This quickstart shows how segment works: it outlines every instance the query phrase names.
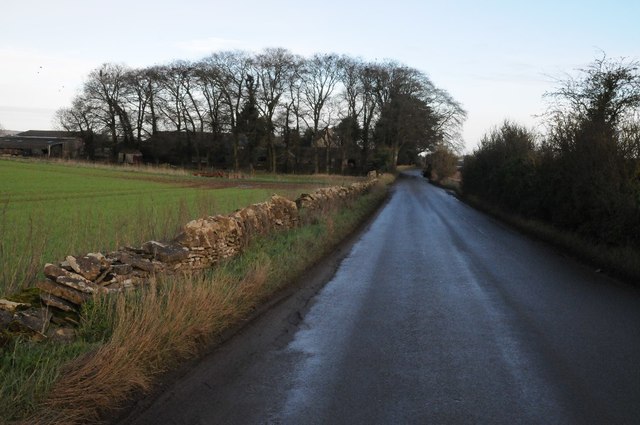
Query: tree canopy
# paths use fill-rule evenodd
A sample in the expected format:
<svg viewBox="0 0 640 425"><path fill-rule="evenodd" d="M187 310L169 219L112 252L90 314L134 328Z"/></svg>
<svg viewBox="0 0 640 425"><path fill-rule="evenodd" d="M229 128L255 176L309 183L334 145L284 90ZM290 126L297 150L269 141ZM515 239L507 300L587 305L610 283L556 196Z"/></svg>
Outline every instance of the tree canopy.
<svg viewBox="0 0 640 425"><path fill-rule="evenodd" d="M387 162L378 166L393 169L399 161L411 161L423 150L440 144L455 148L461 145L460 131L467 113L445 90L436 87L422 71L394 62L369 62L343 55L320 53L307 58L296 55L283 48L275 48L252 54L241 51L216 52L198 61L179 61L138 69L119 64L107 63L92 71L71 104L56 113L61 128L103 136L113 155L125 147L139 147L158 142L153 136L166 131L186 134L182 157L185 162L204 154L203 137L193 136L199 132L226 149L225 134L231 137L230 153L232 166L236 168L250 163L258 150L267 152L269 170L290 169L292 158L307 134L312 141L308 149L314 150L314 170L319 171L320 152L325 154L324 171L344 171L346 158L357 152L361 172L373 165L372 158L382 151L389 153ZM340 137L324 137L334 133Z"/></svg>

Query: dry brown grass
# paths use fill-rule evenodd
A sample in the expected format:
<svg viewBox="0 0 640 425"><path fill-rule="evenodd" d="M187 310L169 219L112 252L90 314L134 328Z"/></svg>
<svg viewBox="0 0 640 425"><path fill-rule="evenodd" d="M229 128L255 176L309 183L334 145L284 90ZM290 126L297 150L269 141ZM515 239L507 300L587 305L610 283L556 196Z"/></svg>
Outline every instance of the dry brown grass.
<svg viewBox="0 0 640 425"><path fill-rule="evenodd" d="M32 418L27 422L37 424L77 424L98 422L105 411L124 402L135 392L148 391L155 377L173 367L181 360L195 355L208 339L218 334L248 312L262 296L264 285L268 278L269 264L267 260L255 263L240 282L233 282L232 278L218 275L215 281L200 277L195 279L188 276L154 285L135 298L123 296L117 299L114 314L114 329L110 340L95 351L75 360L66 367L45 404L45 413Z"/></svg>

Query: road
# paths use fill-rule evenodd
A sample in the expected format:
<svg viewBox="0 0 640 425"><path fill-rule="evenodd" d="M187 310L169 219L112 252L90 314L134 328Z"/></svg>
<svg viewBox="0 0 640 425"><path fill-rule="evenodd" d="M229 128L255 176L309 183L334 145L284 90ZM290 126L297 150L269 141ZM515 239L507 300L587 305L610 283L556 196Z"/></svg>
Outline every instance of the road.
<svg viewBox="0 0 640 425"><path fill-rule="evenodd" d="M415 174L399 179L386 206L350 250L331 280L301 308L281 304L205 359L157 397L137 407L122 423L139 424L636 424L640 423L640 292L586 267L474 210Z"/></svg>

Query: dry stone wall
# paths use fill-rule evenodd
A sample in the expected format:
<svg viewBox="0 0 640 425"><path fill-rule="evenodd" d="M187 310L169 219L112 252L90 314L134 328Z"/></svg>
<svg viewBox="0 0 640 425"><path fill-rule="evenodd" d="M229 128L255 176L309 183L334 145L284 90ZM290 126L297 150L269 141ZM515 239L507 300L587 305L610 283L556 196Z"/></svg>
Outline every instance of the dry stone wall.
<svg viewBox="0 0 640 425"><path fill-rule="evenodd" d="M295 202L299 210L305 209L315 211L321 211L333 205L337 202L343 201L354 198L360 194L369 190L371 186L377 182L377 180L367 180L369 181L353 183L349 186L337 186L317 189L316 191L310 194L302 194Z"/></svg>
<svg viewBox="0 0 640 425"><path fill-rule="evenodd" d="M239 254L254 237L276 231L290 229L298 225L306 212L320 212L332 206L339 205L368 191L378 181L371 179L346 186L321 188L309 194L302 194L295 202L274 194L270 201L252 205L227 215L219 215L197 219L189 222L173 240L168 242L149 241L138 247L125 247L110 253L89 253L78 256L68 256L58 264L47 264L43 267L46 279L37 283L40 293L41 302L54 310L73 313L78 312L81 305L96 295L115 293L133 289L148 282L151 278L160 273L170 274L207 268ZM60 318L50 314L49 309L43 314L31 312L38 320L28 317L24 319L27 310L17 312L9 311L14 305L8 303L5 309L0 301L0 330L3 322L10 324L19 319L27 324L34 323L31 328L40 333L49 320L75 323L72 317Z"/></svg>
<svg viewBox="0 0 640 425"><path fill-rule="evenodd" d="M296 226L298 222L298 210L295 202L276 195L268 202L252 205L225 216L221 215L194 220L186 224L181 232L173 241L188 251L184 260L178 265L176 269L189 270L206 268L223 260L234 256L241 252L242 248L255 236L265 234L275 230L288 229Z"/></svg>

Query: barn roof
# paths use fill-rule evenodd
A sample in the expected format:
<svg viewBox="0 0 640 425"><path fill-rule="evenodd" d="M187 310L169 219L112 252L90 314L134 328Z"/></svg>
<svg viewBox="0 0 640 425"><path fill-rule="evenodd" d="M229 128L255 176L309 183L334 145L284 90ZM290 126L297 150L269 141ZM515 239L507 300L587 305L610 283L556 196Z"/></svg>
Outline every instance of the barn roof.
<svg viewBox="0 0 640 425"><path fill-rule="evenodd" d="M41 137L7 136L9 137L0 137L0 148L9 149L46 149L51 146L58 145L77 140L75 137Z"/></svg>
<svg viewBox="0 0 640 425"><path fill-rule="evenodd" d="M75 138L82 137L82 132L67 131L45 130L29 130L16 134L16 136L27 137L38 137L61 138Z"/></svg>

